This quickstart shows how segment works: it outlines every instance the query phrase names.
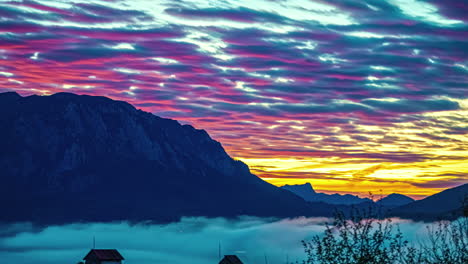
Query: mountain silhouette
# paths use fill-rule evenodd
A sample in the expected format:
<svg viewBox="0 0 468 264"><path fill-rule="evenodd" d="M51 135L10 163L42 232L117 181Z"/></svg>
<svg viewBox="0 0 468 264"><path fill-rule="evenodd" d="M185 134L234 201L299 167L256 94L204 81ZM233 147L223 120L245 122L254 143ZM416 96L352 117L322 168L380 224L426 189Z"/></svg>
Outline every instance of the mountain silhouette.
<svg viewBox="0 0 468 264"><path fill-rule="evenodd" d="M189 125L182 125L174 120L162 118L135 108L126 102L116 101L103 97L59 93L49 96L31 96L23 97L14 92L0 93L0 165L2 169L0 177L0 207L2 211L0 221L31 221L41 223L57 223L77 221L110 221L121 220L140 221L144 220L161 221L173 221L183 216L232 217L240 215L288 217L297 216L330 215L332 211L321 204L310 204L294 194L276 187L251 174L247 165L230 157L219 143L211 138L206 131L197 129Z"/></svg>
<svg viewBox="0 0 468 264"><path fill-rule="evenodd" d="M376 203L382 205L382 206L391 207L391 208L400 206L408 204L415 201L415 200L410 197L401 194L393 193L383 198L378 200Z"/></svg>
<svg viewBox="0 0 468 264"><path fill-rule="evenodd" d="M212 139L205 131L139 110L125 102L112 100L104 97L59 93L49 96L31 96L23 97L14 92L0 93L0 169L0 222L24 221L47 224L87 221L151 221L162 222L175 221L184 216L235 217L242 215L269 217L322 216L332 216L336 209L349 213L350 205L362 208L376 205L371 200L351 195L329 195L315 192L310 184L278 188L251 174L247 165L230 157L219 142ZM452 217L461 213L468 188L466 184L418 201L394 208L389 215L410 218ZM398 195L392 195L379 201L384 209L407 203L408 199Z"/></svg>
<svg viewBox="0 0 468 264"><path fill-rule="evenodd" d="M468 207L468 184L464 184L435 194L420 200L392 209L388 214L390 216L398 216L404 218L409 218L419 220L432 220L453 219L457 218L465 213Z"/></svg>
<svg viewBox="0 0 468 264"><path fill-rule="evenodd" d="M343 195L337 194L331 194L319 193L315 192L315 191L310 183L306 183L301 185L287 185L281 186L282 189L290 191L301 197L305 200L311 202L321 202L329 204L340 205L355 205L363 203L368 203L373 201L367 198L361 198L357 196L348 194Z"/></svg>

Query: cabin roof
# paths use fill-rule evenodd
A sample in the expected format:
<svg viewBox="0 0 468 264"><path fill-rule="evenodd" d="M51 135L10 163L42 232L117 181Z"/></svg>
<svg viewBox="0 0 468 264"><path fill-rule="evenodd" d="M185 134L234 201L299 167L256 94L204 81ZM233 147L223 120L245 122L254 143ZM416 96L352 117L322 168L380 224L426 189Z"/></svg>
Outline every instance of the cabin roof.
<svg viewBox="0 0 468 264"><path fill-rule="evenodd" d="M243 262L235 255L225 255L223 259L221 260L219 264L243 264Z"/></svg>
<svg viewBox="0 0 468 264"><path fill-rule="evenodd" d="M124 260L124 259L120 253L115 249L93 249L83 258L84 260L91 259L96 259L104 261L119 261Z"/></svg>

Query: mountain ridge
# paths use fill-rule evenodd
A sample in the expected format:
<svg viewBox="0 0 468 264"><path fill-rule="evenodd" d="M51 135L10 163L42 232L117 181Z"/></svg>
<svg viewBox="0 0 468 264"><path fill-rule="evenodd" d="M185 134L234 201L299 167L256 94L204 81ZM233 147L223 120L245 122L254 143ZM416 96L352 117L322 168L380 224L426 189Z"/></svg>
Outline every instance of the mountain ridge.
<svg viewBox="0 0 468 264"><path fill-rule="evenodd" d="M454 219L461 216L467 216L468 202L468 183L448 189L414 202L391 209L387 214L387 216L396 216L404 218L409 218L417 220L431 220Z"/></svg>
<svg viewBox="0 0 468 264"><path fill-rule="evenodd" d="M163 222L176 221L184 216L231 217L246 215L265 217L332 216L336 210L349 211L351 206L337 203L331 205L319 200L305 201L302 197L288 190L271 185L251 173L247 165L230 157L219 142L212 139L207 132L189 125L182 125L175 120L163 118L137 109L128 103L103 97L62 93L46 96L33 95L24 97L14 92L0 93L0 163L1 170L0 177L0 211L0 222L25 221L48 224L97 221L152 221ZM441 203L438 194L422 200L436 201L422 206L423 211L419 210L419 200L390 210L389 216L424 219L439 216L449 218L460 214L461 204L443 211L449 200L444 198ZM302 191L320 197L342 199L346 196L317 193L310 184L303 186ZM373 202L365 200L355 205L362 207L375 206Z"/></svg>
<svg viewBox="0 0 468 264"><path fill-rule="evenodd" d="M104 97L60 93L49 96L31 96L23 97L15 93L2 93L0 97L0 126L4 128L0 133L0 166L4 169L0 178L3 183L0 187L0 207L3 212L0 221L15 221L26 220L45 222L143 220L171 221L183 216L231 216L246 215L287 217L292 216L312 216L318 211L325 211L305 202L300 198L276 187L251 174L247 165L240 161L232 159L225 151L220 143L212 139L205 131L142 111L123 101L117 101Z"/></svg>
<svg viewBox="0 0 468 264"><path fill-rule="evenodd" d="M337 194L331 194L319 193L315 191L310 183L304 183L306 184L290 185L284 185L279 188L281 188L292 192L303 198L305 200L311 202L322 202L330 204L339 205L354 205L363 203L372 202L372 200L368 198L361 198L357 196L349 194L343 194L345 195Z"/></svg>
<svg viewBox="0 0 468 264"><path fill-rule="evenodd" d="M408 204L414 202L415 200L408 196L396 193L392 193L378 200L376 203L384 206L395 207L396 207Z"/></svg>

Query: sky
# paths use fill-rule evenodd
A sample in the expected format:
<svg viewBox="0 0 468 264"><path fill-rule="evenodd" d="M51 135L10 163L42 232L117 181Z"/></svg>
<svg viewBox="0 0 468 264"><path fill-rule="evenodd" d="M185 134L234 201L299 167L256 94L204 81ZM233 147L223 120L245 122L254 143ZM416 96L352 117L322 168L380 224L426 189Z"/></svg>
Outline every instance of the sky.
<svg viewBox="0 0 468 264"><path fill-rule="evenodd" d="M127 0L5 1L0 2L0 92L15 91L23 95L48 95L58 92L98 95L126 101L143 110L204 129L215 139L220 141L230 155L247 163L254 174L275 185L311 183L316 190L331 193L351 193L366 196L369 192L380 195L396 192L419 198L468 182L468 2L456 0L361 0L314 1L304 0L243 0L169 1Z"/></svg>
<svg viewBox="0 0 468 264"><path fill-rule="evenodd" d="M236 254L247 264L264 263L265 255L269 264L283 264L288 260L292 262L304 260L306 256L300 240L310 241L315 235L322 235L325 228L325 223L332 220L325 218L301 218L280 220L250 217L243 217L235 220L220 218L209 219L205 218L184 218L180 221L165 225L131 224L126 222L116 223L95 223L85 224L81 223L58 226L50 226L43 229L38 229L29 224L23 224L19 223L0 226L0 257L4 263L26 264L35 263L61 264L66 263L77 263L85 256L93 245L93 237L97 248L117 248L125 259L125 263L151 264L160 263L185 264L190 257L190 263L196 264L219 263L219 245L221 245L221 255ZM425 223L406 220L392 219L393 230L400 229L406 239L413 245L427 243L428 237L427 227L436 228L437 223Z"/></svg>

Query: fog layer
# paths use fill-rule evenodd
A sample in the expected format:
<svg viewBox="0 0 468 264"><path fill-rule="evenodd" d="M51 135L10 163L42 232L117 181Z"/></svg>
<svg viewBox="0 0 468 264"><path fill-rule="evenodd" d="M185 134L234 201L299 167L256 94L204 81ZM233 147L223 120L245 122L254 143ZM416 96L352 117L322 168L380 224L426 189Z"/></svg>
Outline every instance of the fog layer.
<svg viewBox="0 0 468 264"><path fill-rule="evenodd" d="M186 264L188 259L193 264L201 264L218 263L219 245L221 245L221 254L236 254L247 264L264 263L266 255L269 264L285 263L287 258L291 261L302 260L304 256L301 240L309 240L313 235L321 234L325 227L324 223L332 221L326 218L301 218L281 220L248 217L244 217L236 220L230 220L222 218L211 219L203 218L184 218L179 222L165 225L117 223L71 224L60 226L52 226L38 230L29 224L0 225L0 258L3 263L28 264L33 263L68 264L75 264L81 260L93 246L93 237L95 237L96 248L117 248L126 259L125 264L156 264L161 263ZM424 238L427 224L400 220L396 220L401 231L412 241L417 242Z"/></svg>

